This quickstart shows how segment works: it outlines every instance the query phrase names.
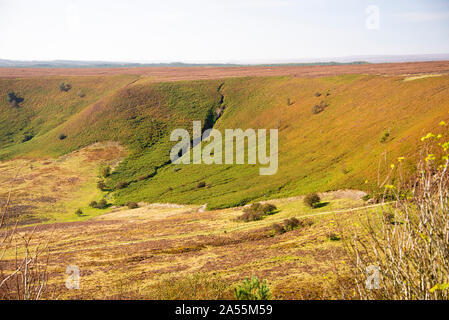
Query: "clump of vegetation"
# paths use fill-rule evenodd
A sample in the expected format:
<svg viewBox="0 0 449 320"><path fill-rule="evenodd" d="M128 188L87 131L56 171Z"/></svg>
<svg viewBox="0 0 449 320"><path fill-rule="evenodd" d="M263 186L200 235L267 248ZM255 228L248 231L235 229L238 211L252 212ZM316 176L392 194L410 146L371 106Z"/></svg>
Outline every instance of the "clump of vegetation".
<svg viewBox="0 0 449 320"><path fill-rule="evenodd" d="M97 183L97 188L102 191L104 191L108 188L107 187L105 183L104 180L99 180Z"/></svg>
<svg viewBox="0 0 449 320"><path fill-rule="evenodd" d="M302 228L307 226L311 226L313 224L312 220L308 219L306 219L298 220L298 219L294 217L289 219L285 219L282 223L276 223L272 225L273 232L276 234L283 234L290 231L294 230L298 228Z"/></svg>
<svg viewBox="0 0 449 320"><path fill-rule="evenodd" d="M206 187L206 183L203 181L202 181L198 183L196 187L196 188L200 189L198 188L202 188Z"/></svg>
<svg viewBox="0 0 449 320"><path fill-rule="evenodd" d="M234 290L234 295L237 300L267 300L271 298L271 293L266 280L261 281L254 275L251 279L247 278L243 281L241 285L237 286Z"/></svg>
<svg viewBox="0 0 449 320"><path fill-rule="evenodd" d="M67 137L68 136L63 133L61 133L58 138L60 139L58 140L63 140L67 138Z"/></svg>
<svg viewBox="0 0 449 320"><path fill-rule="evenodd" d="M83 215L83 211L81 209L77 209L75 212L75 214L79 217L81 217Z"/></svg>
<svg viewBox="0 0 449 320"><path fill-rule="evenodd" d="M130 209L134 209L139 208L139 207L138 203L130 201L129 200L126 204L126 206Z"/></svg>
<svg viewBox="0 0 449 320"><path fill-rule="evenodd" d="M138 182L146 180L148 177L147 175L142 175L144 176L139 176L137 179Z"/></svg>
<svg viewBox="0 0 449 320"><path fill-rule="evenodd" d="M316 193L314 193L307 195L304 199L304 204L309 207L311 208L315 208L321 201L321 200L320 196Z"/></svg>
<svg viewBox="0 0 449 320"><path fill-rule="evenodd" d="M22 142L26 142L34 138L34 135L30 134L25 134L22 139Z"/></svg>
<svg viewBox="0 0 449 320"><path fill-rule="evenodd" d="M448 262L449 250L449 149L448 134L446 130L443 134L426 136L421 139L425 141L423 158L417 163L416 177L404 177L400 170L395 171L396 175L388 175L384 187L393 193L396 201L395 205L387 204L382 200L381 212L374 216L370 215L361 223L362 227L353 227L344 234L350 234L344 241L348 255L352 263L352 269L359 296L363 299L412 300L449 300L449 266Z"/></svg>
<svg viewBox="0 0 449 320"><path fill-rule="evenodd" d="M100 172L101 176L105 178L109 177L111 173L111 167L109 166L103 166L102 168L101 166Z"/></svg>
<svg viewBox="0 0 449 320"><path fill-rule="evenodd" d="M92 201L89 205L90 207L100 209L104 209L108 207L109 205L105 199L103 199L98 202L96 201Z"/></svg>
<svg viewBox="0 0 449 320"><path fill-rule="evenodd" d="M149 298L156 300L217 300L230 299L232 296L232 292L228 282L218 276L204 273L197 273L193 274L190 274L183 277L172 277L164 279L152 286L148 294Z"/></svg>
<svg viewBox="0 0 449 320"><path fill-rule="evenodd" d="M11 107L18 107L20 103L24 101L24 99L20 97L19 97L14 93L16 92L9 92L7 96L8 98L8 102L10 103Z"/></svg>
<svg viewBox="0 0 449 320"><path fill-rule="evenodd" d="M70 83L61 82L58 87L61 92L68 92L72 87Z"/></svg>
<svg viewBox="0 0 449 320"><path fill-rule="evenodd" d="M80 98L84 98L86 95L84 91L80 89L77 93L77 94Z"/></svg>
<svg viewBox="0 0 449 320"><path fill-rule="evenodd" d="M290 106L294 104L294 102L292 102L290 98L287 98L287 106Z"/></svg>
<svg viewBox="0 0 449 320"><path fill-rule="evenodd" d="M317 114L323 112L328 106L328 104L327 104L322 101L321 101L319 105L315 105L312 109L313 114Z"/></svg>
<svg viewBox="0 0 449 320"><path fill-rule="evenodd" d="M390 135L390 132L388 131L386 131L382 133L380 140L381 143L385 143L388 139Z"/></svg>
<svg viewBox="0 0 449 320"><path fill-rule="evenodd" d="M265 204L257 203L255 203L250 206L244 209L243 212L244 212L241 216L236 219L239 221L243 221L247 222L252 221L257 221L263 219L264 216L272 214L278 209L275 205L269 203Z"/></svg>
<svg viewBox="0 0 449 320"><path fill-rule="evenodd" d="M339 241L341 238L337 233L333 232L329 232L327 235L328 239L332 241Z"/></svg>
<svg viewBox="0 0 449 320"><path fill-rule="evenodd" d="M118 190L119 189L123 189L127 187L128 187L129 183L128 185L128 182L124 181L120 181L122 182L118 182L116 185L116 189Z"/></svg>
<svg viewBox="0 0 449 320"><path fill-rule="evenodd" d="M321 93L320 92L316 92L315 95L316 97L320 97L321 95Z"/></svg>

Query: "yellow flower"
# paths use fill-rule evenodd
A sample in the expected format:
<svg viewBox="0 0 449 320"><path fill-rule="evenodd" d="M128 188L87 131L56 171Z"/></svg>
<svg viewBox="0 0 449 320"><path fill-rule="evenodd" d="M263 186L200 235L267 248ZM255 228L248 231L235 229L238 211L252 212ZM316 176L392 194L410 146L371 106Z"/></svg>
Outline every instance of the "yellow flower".
<svg viewBox="0 0 449 320"><path fill-rule="evenodd" d="M396 188L392 185L385 185L385 188L389 189L393 189Z"/></svg>
<svg viewBox="0 0 449 320"><path fill-rule="evenodd" d="M436 158L434 154L430 154L426 157L425 161L428 162L429 161L437 159Z"/></svg>
<svg viewBox="0 0 449 320"><path fill-rule="evenodd" d="M438 124L441 126L447 126L447 125L445 121L442 121Z"/></svg>
<svg viewBox="0 0 449 320"><path fill-rule="evenodd" d="M398 162L403 162L401 161L405 160L405 157L399 157L397 158Z"/></svg>
<svg viewBox="0 0 449 320"><path fill-rule="evenodd" d="M435 135L431 133L428 133L427 135L421 138L421 141L424 141L428 139L436 137L435 136Z"/></svg>
<svg viewBox="0 0 449 320"><path fill-rule="evenodd" d="M392 164L390 166L393 170L395 166L396 165Z"/></svg>
<svg viewBox="0 0 449 320"><path fill-rule="evenodd" d="M365 180L365 184L369 183L368 182L368 180Z"/></svg>

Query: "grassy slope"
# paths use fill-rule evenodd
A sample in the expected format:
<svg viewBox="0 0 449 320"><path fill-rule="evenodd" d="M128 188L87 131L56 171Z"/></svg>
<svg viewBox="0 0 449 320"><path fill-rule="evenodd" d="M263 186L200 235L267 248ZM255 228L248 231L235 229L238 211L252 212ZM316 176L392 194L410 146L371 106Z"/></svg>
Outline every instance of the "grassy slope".
<svg viewBox="0 0 449 320"><path fill-rule="evenodd" d="M390 78L371 76L341 76L332 78L316 79L274 78L233 79L226 80L222 89L226 110L215 126L223 132L225 128L280 128L279 171L275 176L260 176L256 165L198 165L182 166L180 171L175 172L172 165L162 168L155 178L132 184L125 190L118 192L118 200L123 202L127 199L189 203L208 203L211 208L242 204L254 199L274 198L317 191L323 191L341 188L352 188L369 189L377 183L378 161L386 149L388 165L401 155L409 156L419 138L442 119L447 120L449 90L447 85L448 77L430 78L407 82L398 77ZM324 112L314 115L311 107L323 101L330 105ZM386 143L379 142L384 130L391 133ZM205 181L211 187L202 189L195 188L199 181ZM287 98L294 103L287 107ZM316 92L324 93L319 97L314 96ZM415 163L410 158L407 163Z"/></svg>
<svg viewBox="0 0 449 320"><path fill-rule="evenodd" d="M5 147L12 146L6 153L19 154L36 149L36 144L40 143L39 138L51 131L91 104L120 87L133 81L137 76L125 75L127 76L97 77L71 77L67 78L51 77L39 79L16 79L12 80L0 79L0 158L5 156ZM11 107L7 100L7 93L12 91L25 100L17 107ZM61 92L57 86L63 81L72 85L72 89L67 92ZM28 143L21 143L25 135L35 136ZM77 96L80 91L84 93L84 97Z"/></svg>
<svg viewBox="0 0 449 320"><path fill-rule="evenodd" d="M107 182L112 188L119 181L131 182L129 187L115 192L116 202L123 203L129 200L158 202L207 203L213 208L242 204L255 199L272 198L348 187L366 189L375 184L377 177L379 155L388 150L388 163L400 155L408 155L426 129L447 118L449 92L447 76L406 81L399 77L351 75L327 78L305 79L288 77L227 79L223 81L198 81L167 83L152 83L142 80L120 89L88 106L78 106L74 97L63 104L69 110L68 115L52 124L37 126L40 130L32 141L21 143L14 137L14 144L0 150L0 158L22 155L61 155L97 141L116 140L128 146L131 154L116 170ZM279 172L273 176L259 176L257 165L200 165L180 166L181 170L175 171L174 165L165 165L172 144L167 140L172 128L183 127L191 130L193 120L204 120L208 110L217 108L221 98L218 88L223 83L221 92L224 96L225 112L215 125L223 132L225 128L279 128ZM330 106L321 114L312 114L312 107L323 100ZM35 93L36 99L48 99L55 107L58 93L48 97L44 91ZM391 133L386 143L380 143L380 137L386 129ZM16 132L17 127L5 121L4 131ZM199 181L205 181L210 187L199 189L195 188ZM39 111L48 118L59 109L49 109L49 112ZM2 104L1 120L5 118L6 99ZM158 166L157 175L137 182L139 177L153 175ZM55 79L50 87L56 91L60 79ZM8 84L8 88L24 85L21 81ZM62 141L57 138L62 131L69 137ZM17 115L8 112L5 119L14 119ZM319 97L315 96L316 91L323 94ZM113 81L106 76L103 81ZM294 104L287 105L287 98Z"/></svg>

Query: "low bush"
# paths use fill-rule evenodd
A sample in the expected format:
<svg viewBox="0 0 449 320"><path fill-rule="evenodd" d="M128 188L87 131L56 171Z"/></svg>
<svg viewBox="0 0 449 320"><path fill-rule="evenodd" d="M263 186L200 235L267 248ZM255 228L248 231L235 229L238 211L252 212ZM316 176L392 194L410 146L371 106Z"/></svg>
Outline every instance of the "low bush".
<svg viewBox="0 0 449 320"><path fill-rule="evenodd" d="M130 201L129 200L126 204L126 206L130 209L134 209L139 208L139 207L138 203Z"/></svg>
<svg viewBox="0 0 449 320"><path fill-rule="evenodd" d="M107 187L104 181L102 180L101 180L97 182L97 188L102 191L104 191L108 188Z"/></svg>
<svg viewBox="0 0 449 320"><path fill-rule="evenodd" d="M90 207L100 209L104 209L108 207L109 205L105 199L103 199L98 202L96 201L92 201L89 205Z"/></svg>
<svg viewBox="0 0 449 320"><path fill-rule="evenodd" d="M9 104L10 102L11 107L18 107L20 103L24 101L24 99L20 97L19 97L14 93L16 92L10 92L7 94L8 100Z"/></svg>
<svg viewBox="0 0 449 320"><path fill-rule="evenodd" d="M63 82L61 82L58 87L59 87L60 91L64 92L68 92L72 87L70 83L67 83L67 84Z"/></svg>
<svg viewBox="0 0 449 320"><path fill-rule="evenodd" d="M317 204L319 204L321 200L321 199L317 193L313 193L308 195L304 198L304 204L311 208L315 208Z"/></svg>
<svg viewBox="0 0 449 320"><path fill-rule="evenodd" d="M82 216L83 215L83 211L81 209L77 209L75 212L76 215L78 216Z"/></svg>
<svg viewBox="0 0 449 320"><path fill-rule="evenodd" d="M101 166L100 172L101 176L105 178L109 177L111 173L111 167L109 166L103 166L102 168Z"/></svg>
<svg viewBox="0 0 449 320"><path fill-rule="evenodd" d="M77 92L77 94L80 98L84 98L86 95L84 91L80 90Z"/></svg>
<svg viewBox="0 0 449 320"><path fill-rule="evenodd" d="M26 142L30 140L35 136L31 134L25 134L22 139L22 142Z"/></svg>
<svg viewBox="0 0 449 320"><path fill-rule="evenodd" d="M122 181L120 183L119 181L116 185L116 189L123 189L127 187L128 186L128 182Z"/></svg>
<svg viewBox="0 0 449 320"><path fill-rule="evenodd" d="M206 187L206 183L203 181L201 182L199 182L196 187L199 189L199 188L203 188Z"/></svg>
<svg viewBox="0 0 449 320"><path fill-rule="evenodd" d="M389 131L385 131L381 136L380 141L381 143L385 143L388 139L390 135Z"/></svg>
<svg viewBox="0 0 449 320"><path fill-rule="evenodd" d="M333 232L329 232L327 235L328 239L332 241L339 241L341 239L339 235Z"/></svg>
<svg viewBox="0 0 449 320"><path fill-rule="evenodd" d="M267 284L267 280L260 281L255 275L251 279L247 278L243 281L241 285L237 286L234 290L234 295L237 300L266 300L270 299L271 295L270 289Z"/></svg>
<svg viewBox="0 0 449 320"><path fill-rule="evenodd" d="M239 221L245 221L245 222L261 220L264 216L272 214L278 209L275 205L267 203L268 204L255 203L243 210L243 214L239 217L236 219Z"/></svg>
<svg viewBox="0 0 449 320"><path fill-rule="evenodd" d="M67 135L66 135L62 133L63 134L60 134L58 138L60 139L58 140L63 140L67 138Z"/></svg>

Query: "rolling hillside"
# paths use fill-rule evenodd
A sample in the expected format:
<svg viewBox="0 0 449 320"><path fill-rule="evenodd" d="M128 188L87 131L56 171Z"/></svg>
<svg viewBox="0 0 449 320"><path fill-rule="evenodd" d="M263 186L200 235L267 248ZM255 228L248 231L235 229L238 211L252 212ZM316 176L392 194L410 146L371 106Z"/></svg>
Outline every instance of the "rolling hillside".
<svg viewBox="0 0 449 320"><path fill-rule="evenodd" d="M413 154L419 138L440 121L449 119L449 76L424 77L405 80L406 76L342 75L309 79L290 76L232 78L196 81L158 82L151 78L134 75L113 75L115 76L30 78L22 79L0 79L0 159L57 157L90 145L96 142L117 141L128 149L128 155L106 180L108 198L118 205L128 201L169 202L188 204L208 204L208 208L222 208L245 204L252 201L347 188L369 190L377 184L379 159L383 160L380 172L385 166L396 162L397 156L407 156L405 164L411 168ZM192 131L192 120L207 121L218 108L225 109L221 117L214 117L214 128L223 132L228 128L279 128L279 171L273 176L259 176L259 165L174 165L169 162L169 151L175 143L169 141L170 132L177 127ZM16 108L7 102L7 93L12 91L24 99ZM73 85L68 92L59 91L58 84L63 81ZM127 182L127 188L115 189L119 182ZM315 105L321 106L319 112L312 111ZM83 98L78 95L80 89L86 94ZM198 187L200 182L205 182L206 187Z"/></svg>

